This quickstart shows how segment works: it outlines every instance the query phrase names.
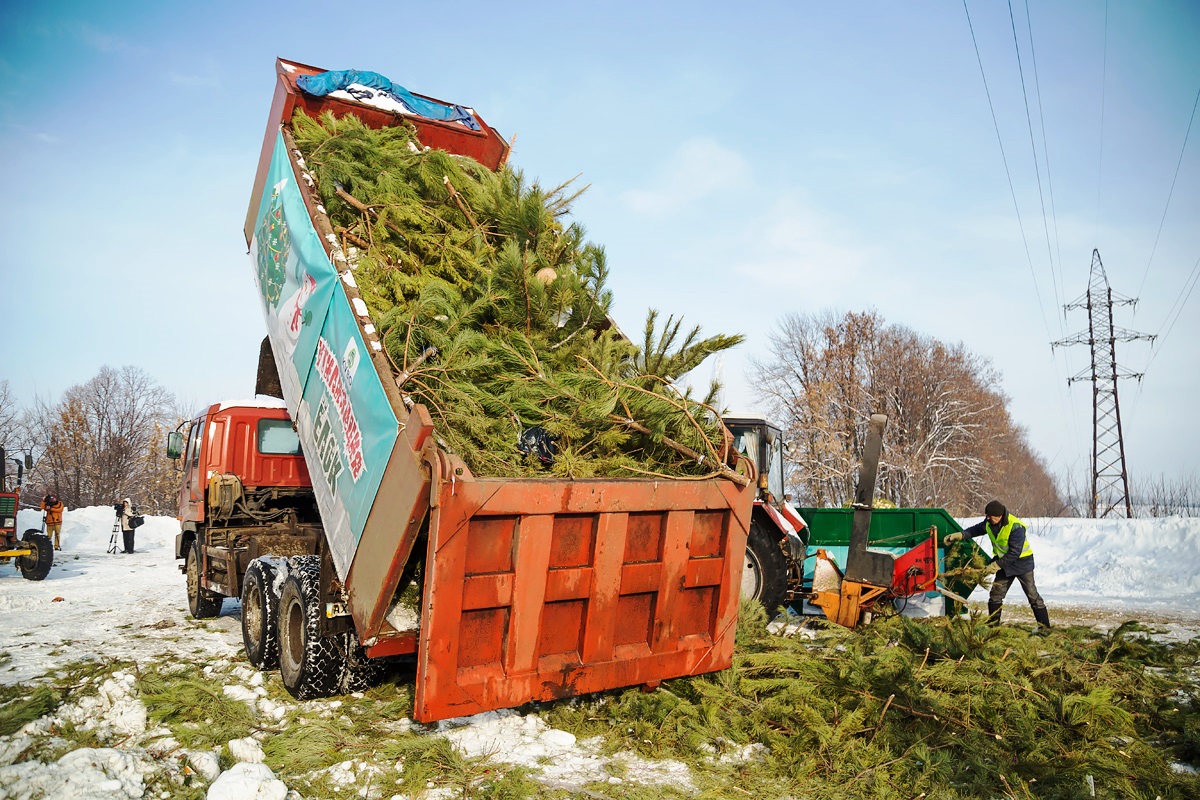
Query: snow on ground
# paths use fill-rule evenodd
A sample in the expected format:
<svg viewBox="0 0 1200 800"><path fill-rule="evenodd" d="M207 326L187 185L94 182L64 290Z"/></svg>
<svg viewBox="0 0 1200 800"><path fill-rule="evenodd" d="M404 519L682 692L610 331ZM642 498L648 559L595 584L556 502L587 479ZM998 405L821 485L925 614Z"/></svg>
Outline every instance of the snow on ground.
<svg viewBox="0 0 1200 800"><path fill-rule="evenodd" d="M188 616L183 578L173 552L178 523L171 517L147 517L131 555L107 553L115 516L110 507L69 510L64 517L62 548L46 581L25 581L11 565L0 565L0 686L34 680L59 665L87 656L140 662L164 658L228 663L241 648L240 611L237 601L227 601L222 616L199 624ZM147 730L146 709L133 692L134 675L118 671L90 689L81 691L57 711L0 740L0 796L16 798L51 797L78 800L143 797L148 776L160 770L185 768L209 781L208 800L279 799L295 795L263 764L259 743L243 739L229 745L239 764L221 773L214 752L187 752L182 760L162 757L177 748L164 731ZM1129 618L1166 622L1181 636L1196 636L1200 627L1200 518L1153 520L1028 519L1037 565L1037 581L1054 618L1099 616L1105 625ZM610 780L609 762L624 759L616 771L630 781L688 786L691 780L684 765L672 761L650 762L629 756L603 757L596 743L550 727L537 715L498 711L443 723L436 729L467 756L486 755L499 762L526 766L550 785L581 785L594 780ZM54 726L65 721L94 730L113 747L74 749L54 763L14 762L37 738L54 737ZM285 710L261 695L262 675L240 666L233 673L246 686L229 686L226 693L254 705L263 717L279 719ZM1019 618L1028 611L1018 585L1013 585L1005 611ZM20 530L40 526L40 512L20 511ZM977 588L971 601L986 600L986 591Z"/></svg>
<svg viewBox="0 0 1200 800"><path fill-rule="evenodd" d="M65 512L61 538L62 550L55 553L55 563L44 582L25 581L12 563L0 565L0 651L7 652L12 660L0 666L0 684L11 684L42 675L56 665L90 654L98 657L135 659L172 652L192 658L198 648L215 657L232 657L240 647L240 618L227 614L202 626L189 624L183 577L174 558L174 539L180 528L175 518L147 516L145 524L136 531L134 554L107 553L116 514L112 507L94 507ZM41 527L41 512L21 510L18 519L18 531ZM117 533L117 548L123 550L121 534Z"/></svg>

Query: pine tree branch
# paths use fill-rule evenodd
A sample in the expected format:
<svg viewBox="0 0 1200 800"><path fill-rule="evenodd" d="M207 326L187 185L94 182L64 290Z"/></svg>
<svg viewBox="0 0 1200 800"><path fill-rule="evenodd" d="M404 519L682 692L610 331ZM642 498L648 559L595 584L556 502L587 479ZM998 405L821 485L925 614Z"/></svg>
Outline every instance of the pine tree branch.
<svg viewBox="0 0 1200 800"><path fill-rule="evenodd" d="M448 175L443 175L443 182L453 200L463 214L467 217L468 221L473 229L478 229L479 226L475 218L460 195L456 190Z"/></svg>
<svg viewBox="0 0 1200 800"><path fill-rule="evenodd" d="M361 202L355 198L341 186L335 186L335 192L337 196L368 218L379 219L377 208L384 207L382 204L373 205L368 205ZM388 220L383 220L386 227L402 239L400 240L408 242L404 232Z"/></svg>

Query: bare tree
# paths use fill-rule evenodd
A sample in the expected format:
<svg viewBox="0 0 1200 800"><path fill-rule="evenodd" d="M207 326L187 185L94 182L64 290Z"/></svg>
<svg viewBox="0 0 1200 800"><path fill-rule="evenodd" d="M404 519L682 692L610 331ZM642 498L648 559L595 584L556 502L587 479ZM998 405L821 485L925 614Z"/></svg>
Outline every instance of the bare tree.
<svg viewBox="0 0 1200 800"><path fill-rule="evenodd" d="M37 465L36 476L47 490L53 490L69 506L105 505L125 496L158 511L152 488L158 463L152 456L172 400L172 396L141 369L127 365L119 370L104 366L97 375L85 383L71 387L57 404L39 398L32 413L36 442L45 453Z"/></svg>
<svg viewBox="0 0 1200 800"><path fill-rule="evenodd" d="M1131 489L1131 501L1135 517L1200 516L1200 481L1195 473L1173 480L1169 479L1163 474L1135 480Z"/></svg>
<svg viewBox="0 0 1200 800"><path fill-rule="evenodd" d="M873 412L889 415L888 433L877 486L880 496L900 506L943 506L955 513L974 513L993 497L1004 497L1011 507L1031 515L1061 508L1054 483L1006 411L1007 398L994 388L1001 380L987 360L974 355L960 345L950 346L897 325L886 325L876 312L849 313L839 318L829 311L815 315L787 315L770 341L771 359L752 362L759 393L786 428L792 463L790 488L803 505L827 506L844 504L852 499L867 421Z"/></svg>
<svg viewBox="0 0 1200 800"><path fill-rule="evenodd" d="M10 441L17 432L20 413L8 379L1 379L0 384L0 446L16 446L16 441Z"/></svg>
<svg viewBox="0 0 1200 800"><path fill-rule="evenodd" d="M0 381L0 448L5 448L5 459L16 459L3 465L7 486L0 486L0 491L9 490L14 487L24 468L23 462L26 450L31 444L28 433L26 415L18 405L7 378Z"/></svg>

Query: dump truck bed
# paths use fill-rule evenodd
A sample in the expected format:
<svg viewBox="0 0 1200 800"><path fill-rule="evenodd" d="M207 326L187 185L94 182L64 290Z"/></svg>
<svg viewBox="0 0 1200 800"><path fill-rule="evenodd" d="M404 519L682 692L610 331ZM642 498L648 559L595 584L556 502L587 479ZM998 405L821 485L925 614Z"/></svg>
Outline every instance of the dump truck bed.
<svg viewBox="0 0 1200 800"><path fill-rule="evenodd" d="M360 641L370 656L418 653L415 717L424 721L721 669L730 665L743 557L753 501L753 487L730 480L479 478L439 444L424 406L406 406L373 320L289 132L292 109L359 114L368 125L412 123L422 143L475 157L496 169L508 151L499 135L476 115L479 131L440 122L362 112L346 100L305 96L296 86L295 75L317 69L279 60L276 95L245 229L285 403L297 427L322 518L327 547ZM420 606L408 612L397 603L397 589L418 560L424 568Z"/></svg>

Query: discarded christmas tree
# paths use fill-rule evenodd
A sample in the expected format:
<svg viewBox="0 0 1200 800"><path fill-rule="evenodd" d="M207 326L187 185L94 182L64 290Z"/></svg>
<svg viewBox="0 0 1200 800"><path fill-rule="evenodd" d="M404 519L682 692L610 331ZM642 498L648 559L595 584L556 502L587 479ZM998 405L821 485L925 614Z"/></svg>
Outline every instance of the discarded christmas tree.
<svg viewBox="0 0 1200 800"><path fill-rule="evenodd" d="M380 329L402 391L431 411L439 438L477 474L494 477L542 474L570 477L731 475L729 444L712 403L718 386L696 399L671 383L710 355L740 343L742 336L700 336L699 327L683 334L681 321L670 315L660 329L657 311L650 311L640 347L619 334L609 317L608 269L603 248L586 241L582 226L563 223L580 191L570 192L570 182L547 191L527 182L520 171L505 167L494 173L471 159L421 147L411 129L401 126L370 130L353 117L312 119L298 112L293 121L294 136L335 230L354 265L356 283Z"/></svg>

